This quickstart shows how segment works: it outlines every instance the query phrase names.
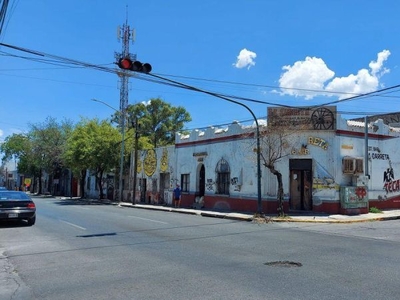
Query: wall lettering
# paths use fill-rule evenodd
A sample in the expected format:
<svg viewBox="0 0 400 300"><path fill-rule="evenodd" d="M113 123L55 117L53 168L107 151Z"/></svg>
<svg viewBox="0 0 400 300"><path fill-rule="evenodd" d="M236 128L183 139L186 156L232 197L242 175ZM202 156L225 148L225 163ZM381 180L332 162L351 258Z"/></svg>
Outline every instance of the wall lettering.
<svg viewBox="0 0 400 300"><path fill-rule="evenodd" d="M300 149L298 149L292 148L291 153L293 155L307 155L309 154L309 150L307 149L307 145L305 145L303 144Z"/></svg>
<svg viewBox="0 0 400 300"><path fill-rule="evenodd" d="M389 154L376 153L374 152L372 153L368 153L369 159L388 160L390 160Z"/></svg>
<svg viewBox="0 0 400 300"><path fill-rule="evenodd" d="M397 192L400 191L400 179L398 179L390 182L386 182L384 185L384 189L385 189L387 193Z"/></svg>
<svg viewBox="0 0 400 300"><path fill-rule="evenodd" d="M322 138L314 137L309 137L308 140L308 144L320 147L325 150L329 149L328 148L328 143L324 140Z"/></svg>
<svg viewBox="0 0 400 300"><path fill-rule="evenodd" d="M400 179L396 180L394 180L395 176L394 175L394 171L390 163L390 167L385 171L383 175L384 187L386 193L396 192L400 190Z"/></svg>

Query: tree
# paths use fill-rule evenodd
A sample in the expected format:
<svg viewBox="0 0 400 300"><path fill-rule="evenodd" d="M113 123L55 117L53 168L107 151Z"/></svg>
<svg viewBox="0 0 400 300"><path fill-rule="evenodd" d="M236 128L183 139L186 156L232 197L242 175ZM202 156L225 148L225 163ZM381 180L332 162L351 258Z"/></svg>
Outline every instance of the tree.
<svg viewBox="0 0 400 300"><path fill-rule="evenodd" d="M152 98L146 103L140 103L128 106L127 111L128 119L133 121L137 120L139 133L141 137L147 137L147 138L154 148L162 146L174 144L175 138L175 133L182 130L185 124L186 123L191 121L191 117L184 107L179 106L175 107L159 98ZM118 113L114 115L114 121L118 119L119 114Z"/></svg>
<svg viewBox="0 0 400 300"><path fill-rule="evenodd" d="M297 137L300 130L307 130L310 125L310 121L307 119L293 123L293 121L275 115L269 112L268 127L262 130L261 148L261 152L260 152L263 165L268 168L271 173L276 176L278 186L277 188L278 216L284 216L283 202L284 198L284 192L282 178L282 174L276 167L276 163L283 158L289 156L289 152Z"/></svg>
<svg viewBox="0 0 400 300"><path fill-rule="evenodd" d="M284 198L284 192L282 178L282 173L278 170L275 167L276 162L280 160L282 157L287 155L285 151L287 141L286 140L286 132L278 129L267 128L262 131L261 148L261 155L262 163L272 174L276 176L277 181L278 185L277 191L278 211L278 216L284 216L283 202Z"/></svg>
<svg viewBox="0 0 400 300"><path fill-rule="evenodd" d="M43 170L50 175L49 187L54 188L52 184L56 174L58 174L65 165L63 159L63 155L68 137L73 127L72 123L68 120L58 123L55 118L49 117L43 123L31 124L31 129L28 135L31 142L31 160L38 169L39 178L41 178ZM39 180L39 194L42 193L42 180Z"/></svg>
<svg viewBox="0 0 400 300"><path fill-rule="evenodd" d="M13 135L6 137L4 142L0 146L0 151L3 155L2 161L4 162L8 161L12 159L16 160L18 163L17 167L19 172L31 175L35 178L38 174L37 169L32 159L32 148L31 141L27 135L23 134L13 134Z"/></svg>
<svg viewBox="0 0 400 300"><path fill-rule="evenodd" d="M85 177L87 169L91 170L95 176L100 193L99 195L100 199L104 199L103 184L103 176L105 172L108 172L118 164L121 144L121 135L118 130L105 120L101 121L97 119L83 119L77 125L69 137L64 157L65 160L72 170L74 174L79 174L81 182L81 195L84 196Z"/></svg>

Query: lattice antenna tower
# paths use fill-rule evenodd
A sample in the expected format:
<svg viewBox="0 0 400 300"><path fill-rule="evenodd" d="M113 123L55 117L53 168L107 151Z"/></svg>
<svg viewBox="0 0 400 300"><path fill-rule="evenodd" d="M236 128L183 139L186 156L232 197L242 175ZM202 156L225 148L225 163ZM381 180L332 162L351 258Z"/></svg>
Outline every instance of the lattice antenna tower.
<svg viewBox="0 0 400 300"><path fill-rule="evenodd" d="M123 201L123 181L124 149L125 131L126 115L126 111L128 104L128 97L129 75L127 70L119 70L118 73L119 74L121 83L120 88L120 122L122 139L121 144L120 170L119 179L119 201ZM136 55L131 54L129 51L129 45L130 41L134 42L135 38L135 31L130 29L128 22L128 12L127 14L125 24L122 25L122 27L118 26L117 35L120 42L122 40L122 53L115 53L117 64L121 58L129 58L133 61L137 60L136 59Z"/></svg>
<svg viewBox="0 0 400 300"><path fill-rule="evenodd" d="M122 42L122 51L119 53L115 52L115 57L117 62L122 58L129 58L133 61L137 60L136 59L136 54L129 53L129 46L130 42L134 43L135 39L135 29L131 29L128 23L128 19L126 16L126 21L122 26L118 26L117 31L117 35L118 41ZM127 70L119 70L118 73L120 77L121 82L120 89L120 112L124 115L126 109L128 104L129 75Z"/></svg>

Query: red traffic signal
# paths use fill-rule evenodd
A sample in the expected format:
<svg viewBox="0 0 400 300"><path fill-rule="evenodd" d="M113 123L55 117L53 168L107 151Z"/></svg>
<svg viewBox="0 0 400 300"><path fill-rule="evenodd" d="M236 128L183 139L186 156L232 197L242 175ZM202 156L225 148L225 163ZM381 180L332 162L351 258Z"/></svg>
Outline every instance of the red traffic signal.
<svg viewBox="0 0 400 300"><path fill-rule="evenodd" d="M130 70L132 67L132 61L130 59L126 58L121 58L118 63L118 65L121 69Z"/></svg>
<svg viewBox="0 0 400 300"><path fill-rule="evenodd" d="M150 73L152 69L152 66L148 63L142 63L139 61L133 61L129 58L121 58L120 60L119 58L118 64L119 68L126 70L130 70L132 71L146 73Z"/></svg>

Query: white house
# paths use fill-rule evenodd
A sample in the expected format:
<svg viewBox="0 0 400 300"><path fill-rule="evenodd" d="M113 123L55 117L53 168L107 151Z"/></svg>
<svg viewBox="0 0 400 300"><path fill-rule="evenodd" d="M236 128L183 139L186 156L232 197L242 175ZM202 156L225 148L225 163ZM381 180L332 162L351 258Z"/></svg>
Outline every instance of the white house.
<svg viewBox="0 0 400 300"><path fill-rule="evenodd" d="M262 155L266 155L265 133L276 135L284 130L285 134L279 146L283 152L282 158L275 162L275 167L282 175L285 211L307 211L333 213L367 213L370 206L385 209L400 207L400 176L396 175L400 170L399 166L400 162L400 129L392 126L382 119L370 118L366 125L364 120L353 121L343 119L336 111L336 107L330 106L312 109L272 107L268 109L268 125L259 125ZM257 135L255 126L243 126L236 121L223 128L211 127L205 130L193 130L188 135L176 134L175 146L140 151L136 170L137 182L135 202L171 204L171 194L176 182L180 184L182 191L182 207L201 207L220 210L257 212L259 201L258 193L260 187L262 210L266 213L277 213L277 179L266 167L261 166L261 188L258 184L257 153Z"/></svg>

